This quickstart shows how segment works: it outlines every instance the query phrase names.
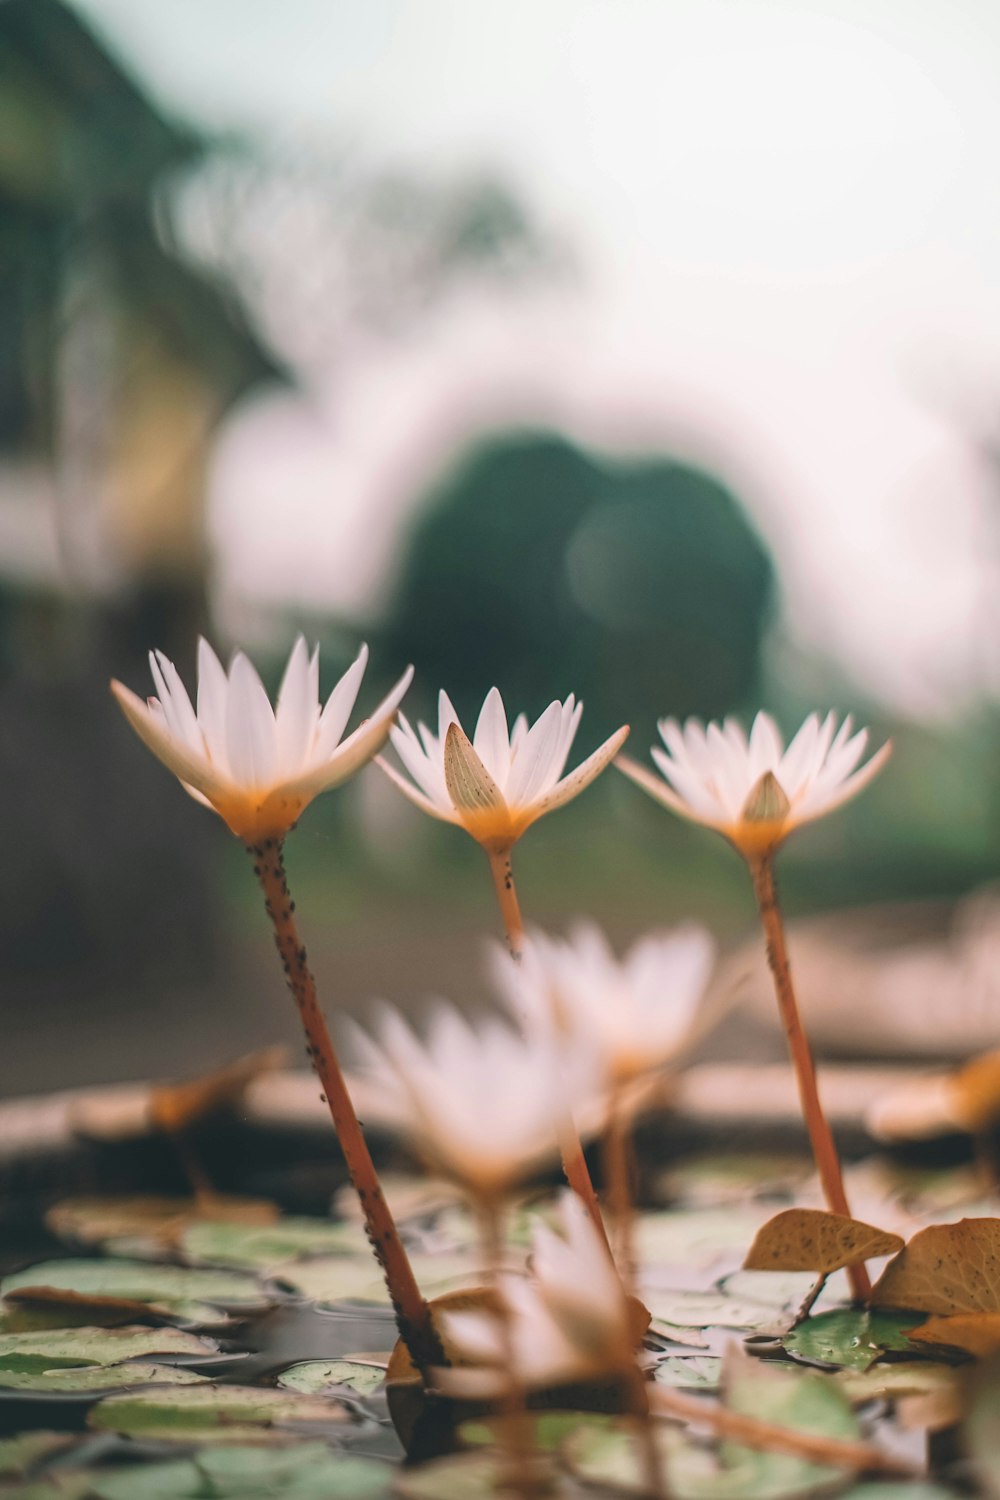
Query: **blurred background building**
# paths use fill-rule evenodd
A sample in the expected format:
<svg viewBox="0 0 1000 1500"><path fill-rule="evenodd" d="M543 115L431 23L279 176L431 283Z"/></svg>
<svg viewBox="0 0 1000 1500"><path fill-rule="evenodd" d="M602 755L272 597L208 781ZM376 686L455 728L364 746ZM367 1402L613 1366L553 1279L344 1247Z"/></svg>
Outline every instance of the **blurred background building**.
<svg viewBox="0 0 1000 1500"><path fill-rule="evenodd" d="M1000 129L1000 20L983 0L948 7L906 3L556 0L540 8L442 0L136 5L133 0L5 0L0 12L0 764L12 858L0 865L0 954L11 1045L0 1088L197 1067L232 1050L237 1009L249 1044L290 1030L256 955L267 941L239 850L131 740L105 690L112 673L142 690L147 646L163 647L190 679L197 633L248 646L272 682L298 628L322 643L330 682L366 637L373 651L365 703L411 659L418 673L408 712L429 716L441 686L471 715L492 683L533 716L554 696L583 696L582 752L624 720L643 756L659 716L774 710L790 729L814 705L852 711L898 742L893 769L855 806L788 850L788 896L802 913L874 901L960 898L997 869L997 390L1000 385L1000 198L991 160ZM479 941L495 922L477 851L452 830L420 819L373 770L311 810L289 852L307 927L332 996L357 1011L370 995L477 991ZM732 935L750 918L739 870L726 849L668 818L612 773L523 846L523 902L536 921L590 911L623 935L659 920L699 914Z"/></svg>

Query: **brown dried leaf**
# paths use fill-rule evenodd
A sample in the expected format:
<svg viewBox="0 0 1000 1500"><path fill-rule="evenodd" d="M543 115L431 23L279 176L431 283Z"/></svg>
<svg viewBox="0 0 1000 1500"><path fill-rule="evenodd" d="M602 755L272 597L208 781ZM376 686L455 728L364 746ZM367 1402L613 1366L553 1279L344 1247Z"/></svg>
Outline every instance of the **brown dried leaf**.
<svg viewBox="0 0 1000 1500"><path fill-rule="evenodd" d="M261 1074L281 1068L288 1058L284 1047L270 1047L247 1055L224 1067L194 1080L177 1084L154 1086L150 1094L149 1117L154 1127L169 1133L185 1130L198 1121L238 1102L247 1087Z"/></svg>
<svg viewBox="0 0 1000 1500"><path fill-rule="evenodd" d="M977 1358L987 1358L1000 1353L1000 1313L981 1312L931 1317L918 1327L907 1331L907 1336L922 1343L959 1349Z"/></svg>
<svg viewBox="0 0 1000 1500"><path fill-rule="evenodd" d="M98 1246L119 1240L147 1240L151 1245L172 1248L180 1244L186 1231L191 1225L202 1222L271 1225L281 1217L277 1205L267 1200L213 1195L201 1198L142 1195L118 1197L77 1198L62 1200L47 1211L45 1221L48 1228L62 1239L81 1244Z"/></svg>
<svg viewBox="0 0 1000 1500"><path fill-rule="evenodd" d="M872 1292L872 1305L912 1309L945 1316L962 1313L1000 1313L1000 1218L966 1218L954 1224L933 1225L917 1233L884 1270Z"/></svg>
<svg viewBox="0 0 1000 1500"><path fill-rule="evenodd" d="M973 1059L949 1080L952 1111L956 1121L975 1134L1000 1120L1000 1049Z"/></svg>
<svg viewBox="0 0 1000 1500"><path fill-rule="evenodd" d="M845 1216L815 1209L793 1208L781 1212L764 1224L758 1232L743 1264L746 1270L763 1270L810 1271L825 1275L843 1267L902 1250L904 1242L901 1237Z"/></svg>

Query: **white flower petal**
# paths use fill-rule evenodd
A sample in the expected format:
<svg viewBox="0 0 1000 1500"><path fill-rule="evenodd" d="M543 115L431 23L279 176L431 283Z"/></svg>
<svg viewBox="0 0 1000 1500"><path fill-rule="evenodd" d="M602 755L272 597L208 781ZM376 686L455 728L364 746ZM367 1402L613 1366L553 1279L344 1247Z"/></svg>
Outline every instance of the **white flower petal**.
<svg viewBox="0 0 1000 1500"><path fill-rule="evenodd" d="M226 709L226 740L229 760L235 780L251 790L263 790L273 782L277 765L276 732L273 710L256 670L242 652L237 652L230 669L228 699Z"/></svg>
<svg viewBox="0 0 1000 1500"><path fill-rule="evenodd" d="M368 646L363 644L356 659L340 679L331 693L321 714L312 759L317 766L328 760L340 742L356 701L368 659Z"/></svg>

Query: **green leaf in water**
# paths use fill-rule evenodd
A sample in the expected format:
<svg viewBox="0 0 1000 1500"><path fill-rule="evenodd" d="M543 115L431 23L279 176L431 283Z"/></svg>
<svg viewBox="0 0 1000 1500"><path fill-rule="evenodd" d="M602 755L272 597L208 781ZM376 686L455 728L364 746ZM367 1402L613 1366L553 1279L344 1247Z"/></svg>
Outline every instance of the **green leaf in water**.
<svg viewBox="0 0 1000 1500"><path fill-rule="evenodd" d="M0 1285L0 1295L35 1287L47 1287L90 1295L117 1297L152 1303L171 1300L245 1307L261 1307L267 1300L256 1277L234 1271L202 1269L118 1259L80 1259L45 1262L6 1277Z"/></svg>
<svg viewBox="0 0 1000 1500"><path fill-rule="evenodd" d="M218 1346L215 1342L175 1328L84 1328L57 1331L0 1335L0 1371L23 1372L49 1370L59 1367L109 1365L126 1360L158 1355L179 1358L202 1358L216 1354Z"/></svg>
<svg viewBox="0 0 1000 1500"><path fill-rule="evenodd" d="M98 1403L89 1415L88 1424L96 1430L117 1432L127 1436L184 1441L224 1441L243 1436L248 1428L252 1440L261 1440L257 1429L296 1425L340 1426L352 1419L344 1407L333 1398L307 1395L292 1391L207 1383L199 1386L165 1390L151 1390L110 1397Z"/></svg>
<svg viewBox="0 0 1000 1500"><path fill-rule="evenodd" d="M710 1355L672 1356L662 1359L655 1367L654 1380L658 1383L682 1389L691 1389L716 1390L721 1382L723 1362L720 1357Z"/></svg>
<svg viewBox="0 0 1000 1500"><path fill-rule="evenodd" d="M378 1366L342 1359L331 1361L307 1361L293 1365L280 1374L277 1382L279 1387L316 1395L337 1386L345 1387L362 1396L370 1395L381 1387L385 1378L385 1370Z"/></svg>
<svg viewBox="0 0 1000 1500"><path fill-rule="evenodd" d="M204 1222L191 1225L183 1235L182 1249L186 1258L195 1261L264 1271L282 1262L318 1255L364 1255L371 1267L371 1253L361 1225L304 1217L286 1217L271 1225L250 1225Z"/></svg>
<svg viewBox="0 0 1000 1500"><path fill-rule="evenodd" d="M888 1350L915 1353L914 1347L906 1337L904 1330L913 1326L913 1314L861 1310L847 1308L820 1314L805 1321L784 1336L782 1343L788 1353L801 1360L860 1371L866 1370Z"/></svg>
<svg viewBox="0 0 1000 1500"><path fill-rule="evenodd" d="M60 1367L34 1371L17 1371L0 1369L0 1389L36 1391L40 1394L62 1394L108 1392L140 1385L188 1385L204 1383L206 1377L175 1366L135 1362L118 1365L89 1366L77 1368Z"/></svg>

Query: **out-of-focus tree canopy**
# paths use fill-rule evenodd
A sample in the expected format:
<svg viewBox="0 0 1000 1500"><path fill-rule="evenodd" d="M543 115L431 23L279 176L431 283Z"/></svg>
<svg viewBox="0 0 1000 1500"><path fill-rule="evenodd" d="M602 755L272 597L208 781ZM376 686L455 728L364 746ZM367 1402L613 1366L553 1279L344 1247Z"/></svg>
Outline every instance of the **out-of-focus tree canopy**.
<svg viewBox="0 0 1000 1500"><path fill-rule="evenodd" d="M767 551L736 497L715 477L686 463L660 457L626 461L594 457L557 435L507 435L481 448L428 500L411 538L385 627L395 650L415 662L423 682L448 688L460 712L473 710L495 682L513 704L537 713L552 697L574 691L586 700L592 732L649 714L717 716L748 701L757 685L761 645L774 593L774 571Z"/></svg>

